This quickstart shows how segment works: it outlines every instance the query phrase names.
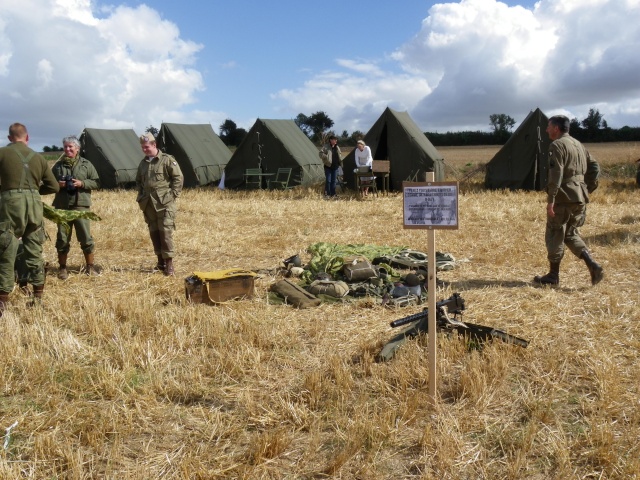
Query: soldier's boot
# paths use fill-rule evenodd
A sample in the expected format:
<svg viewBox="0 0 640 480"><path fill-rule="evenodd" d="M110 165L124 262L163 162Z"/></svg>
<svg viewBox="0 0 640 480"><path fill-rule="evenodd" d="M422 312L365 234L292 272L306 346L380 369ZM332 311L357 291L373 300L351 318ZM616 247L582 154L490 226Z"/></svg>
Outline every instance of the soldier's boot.
<svg viewBox="0 0 640 480"><path fill-rule="evenodd" d="M157 256L157 263L153 270L160 271L165 271L165 261L162 256L161 251L161 235L160 231L154 231L150 233L150 237L153 245L154 251Z"/></svg>
<svg viewBox="0 0 640 480"><path fill-rule="evenodd" d="M0 293L0 316L1 318L3 314L8 303L9 293L1 292Z"/></svg>
<svg viewBox="0 0 640 480"><path fill-rule="evenodd" d="M164 275L167 276L172 276L175 274L173 262L173 258L168 258L166 259L165 260L165 266Z"/></svg>
<svg viewBox="0 0 640 480"><path fill-rule="evenodd" d="M591 280L592 285L597 285L604 277L603 269L601 265L594 261L587 250L584 250L580 256L585 262L590 272Z"/></svg>
<svg viewBox="0 0 640 480"><path fill-rule="evenodd" d="M98 274L97 270L95 269L94 262L94 254L92 253L84 253L85 261L85 268L84 273L89 276Z"/></svg>
<svg viewBox="0 0 640 480"><path fill-rule="evenodd" d="M158 254L157 257L157 263L155 267L154 266L154 270L164 272L166 267L166 263L164 258L163 258L161 254Z"/></svg>
<svg viewBox="0 0 640 480"><path fill-rule="evenodd" d="M536 275L533 282L545 285L559 285L559 276L560 262L550 262L550 271L546 275L540 276Z"/></svg>
<svg viewBox="0 0 640 480"><path fill-rule="evenodd" d="M42 301L44 289L44 284L42 285L34 285L33 288L33 299L29 302L29 306L32 307L36 306L40 306L42 305Z"/></svg>
<svg viewBox="0 0 640 480"><path fill-rule="evenodd" d="M26 296L30 296L31 294L31 292L28 286L28 282L26 281L21 280L18 285L19 285L19 292Z"/></svg>
<svg viewBox="0 0 640 480"><path fill-rule="evenodd" d="M64 280L68 279L68 272L66 266L68 254L66 253L58 253L58 258L59 268L57 276L59 280Z"/></svg>

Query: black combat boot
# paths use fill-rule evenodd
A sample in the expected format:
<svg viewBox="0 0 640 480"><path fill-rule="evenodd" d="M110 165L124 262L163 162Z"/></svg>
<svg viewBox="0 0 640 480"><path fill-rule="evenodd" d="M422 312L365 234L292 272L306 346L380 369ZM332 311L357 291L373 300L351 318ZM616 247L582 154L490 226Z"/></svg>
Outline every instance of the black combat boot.
<svg viewBox="0 0 640 480"><path fill-rule="evenodd" d="M585 249L580 256L585 262L590 272L591 280L592 285L596 285L603 279L604 275L602 266L596 262L591 258L590 253Z"/></svg>
<svg viewBox="0 0 640 480"><path fill-rule="evenodd" d="M545 285L559 285L559 276L560 262L550 262L550 272L543 276L536 275L533 282Z"/></svg>

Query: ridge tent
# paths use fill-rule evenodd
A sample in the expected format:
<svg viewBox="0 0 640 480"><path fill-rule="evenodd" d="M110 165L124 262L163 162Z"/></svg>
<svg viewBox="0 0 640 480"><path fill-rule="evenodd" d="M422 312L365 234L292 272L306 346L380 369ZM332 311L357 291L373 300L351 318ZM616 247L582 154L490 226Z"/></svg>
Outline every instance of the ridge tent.
<svg viewBox="0 0 640 480"><path fill-rule="evenodd" d="M407 180L424 181L425 173L434 171L435 181L444 181L444 160L442 156L412 119L407 112L398 112L387 107L379 118L365 135L364 140L371 150L374 160L390 160L390 189L398 191L402 189L402 182ZM344 158L344 180L351 188L355 188L355 149Z"/></svg>
<svg viewBox="0 0 640 480"><path fill-rule="evenodd" d="M257 119L245 138L234 152L225 169L225 188L240 188L245 186L244 172L249 168L260 168L263 173L275 174L279 168L292 168L289 186L310 185L324 180L324 170L322 162L319 156L319 151L293 120L269 120Z"/></svg>
<svg viewBox="0 0 640 480"><path fill-rule="evenodd" d="M231 152L209 124L186 124L162 123L156 140L158 148L167 153L174 156L180 167L184 176L184 187L193 187L207 185L220 180L223 171L231 156Z"/></svg>
<svg viewBox="0 0 640 480"><path fill-rule="evenodd" d="M92 163L96 169L103 189L112 189L130 186L134 184L138 166L144 155L141 150L139 139L133 129L107 129L85 128L80 137L81 155Z"/></svg>
<svg viewBox="0 0 640 480"><path fill-rule="evenodd" d="M486 166L485 187L489 189L500 189L507 188L513 190L519 189L526 190L543 190L547 187L548 167L548 150L550 143L546 130L548 123L548 117L538 108L529 114L504 145L494 156Z"/></svg>

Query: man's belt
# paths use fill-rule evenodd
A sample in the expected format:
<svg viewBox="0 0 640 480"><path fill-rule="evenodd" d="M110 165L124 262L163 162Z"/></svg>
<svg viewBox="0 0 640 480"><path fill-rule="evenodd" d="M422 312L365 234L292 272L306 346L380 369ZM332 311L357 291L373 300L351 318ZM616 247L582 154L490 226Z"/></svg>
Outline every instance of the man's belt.
<svg viewBox="0 0 640 480"><path fill-rule="evenodd" d="M563 180L563 184L567 184L571 182L584 182L584 175L575 175L573 176Z"/></svg>

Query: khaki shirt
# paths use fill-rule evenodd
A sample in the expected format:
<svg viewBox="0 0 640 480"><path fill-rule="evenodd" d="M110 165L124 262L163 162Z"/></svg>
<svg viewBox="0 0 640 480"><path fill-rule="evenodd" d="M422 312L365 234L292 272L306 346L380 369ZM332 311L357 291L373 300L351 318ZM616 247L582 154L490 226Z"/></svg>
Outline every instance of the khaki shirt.
<svg viewBox="0 0 640 480"><path fill-rule="evenodd" d="M589 202L588 193L596 189L599 170L599 165L582 144L567 133L558 138L549 145L549 171L547 187L547 203L559 204L568 203L581 203L585 204Z"/></svg>
<svg viewBox="0 0 640 480"><path fill-rule="evenodd" d="M156 211L175 208L175 199L179 197L183 186L183 175L177 162L173 156L159 151L157 156L151 159L143 158L139 165L136 177L136 186L138 190L137 202L143 211L150 201Z"/></svg>

